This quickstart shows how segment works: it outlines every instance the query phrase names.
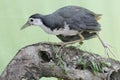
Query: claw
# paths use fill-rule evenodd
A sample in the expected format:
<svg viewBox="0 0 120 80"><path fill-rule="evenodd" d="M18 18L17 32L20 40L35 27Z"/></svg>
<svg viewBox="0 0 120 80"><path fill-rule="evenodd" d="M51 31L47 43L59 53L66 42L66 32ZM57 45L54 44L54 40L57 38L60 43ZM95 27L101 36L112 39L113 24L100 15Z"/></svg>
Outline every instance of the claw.
<svg viewBox="0 0 120 80"><path fill-rule="evenodd" d="M115 56L110 48L113 47L107 43L103 42L103 46L105 50L106 55L107 53L108 58L110 58L109 53L110 52L115 58Z"/></svg>
<svg viewBox="0 0 120 80"><path fill-rule="evenodd" d="M107 54L108 58L110 58L109 53L110 52L115 58L115 56L110 48L111 46L112 48L112 46L106 43L104 43L98 34L99 33L96 33L98 38L102 44L105 50L105 54Z"/></svg>

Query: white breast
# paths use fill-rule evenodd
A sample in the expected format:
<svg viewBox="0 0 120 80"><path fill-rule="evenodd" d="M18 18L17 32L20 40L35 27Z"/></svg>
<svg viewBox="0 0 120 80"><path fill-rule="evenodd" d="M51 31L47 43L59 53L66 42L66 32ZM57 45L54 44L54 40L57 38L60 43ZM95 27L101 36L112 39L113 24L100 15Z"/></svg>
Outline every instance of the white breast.
<svg viewBox="0 0 120 80"><path fill-rule="evenodd" d="M42 21L39 22L41 22L39 26L46 32L49 34L57 35L61 34L65 36L71 35L75 35L79 32L78 31L72 30L70 30L69 26L65 21L64 26L64 28L56 29L53 30L53 31L42 23Z"/></svg>
<svg viewBox="0 0 120 80"><path fill-rule="evenodd" d="M58 29L53 30L53 34L57 35L61 34L65 36L71 35L75 35L79 32L78 31L72 30L70 30L69 25L65 23L64 28L61 28L57 30Z"/></svg>

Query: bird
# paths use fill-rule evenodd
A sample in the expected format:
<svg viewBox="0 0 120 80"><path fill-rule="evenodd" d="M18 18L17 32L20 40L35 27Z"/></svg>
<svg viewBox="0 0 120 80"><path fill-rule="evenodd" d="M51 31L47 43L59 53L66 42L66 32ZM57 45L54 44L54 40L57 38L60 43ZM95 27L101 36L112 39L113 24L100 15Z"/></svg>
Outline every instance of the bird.
<svg viewBox="0 0 120 80"><path fill-rule="evenodd" d="M70 6L65 6L59 9L52 13L45 15L38 13L36 13L30 16L27 21L22 27L21 30L26 28L26 27L34 25L34 26L38 26L43 29L43 30L49 34L51 34L56 36L64 43L60 43L61 45L65 45L72 44L77 42L81 43L85 40L88 40L96 37L97 36L100 41L105 49L105 51L107 47L108 49L108 47L102 40L99 35L99 33L101 30L101 26L98 21L101 19L102 14L98 14L94 13L94 12L82 7L78 6L73 6L74 5Z"/></svg>

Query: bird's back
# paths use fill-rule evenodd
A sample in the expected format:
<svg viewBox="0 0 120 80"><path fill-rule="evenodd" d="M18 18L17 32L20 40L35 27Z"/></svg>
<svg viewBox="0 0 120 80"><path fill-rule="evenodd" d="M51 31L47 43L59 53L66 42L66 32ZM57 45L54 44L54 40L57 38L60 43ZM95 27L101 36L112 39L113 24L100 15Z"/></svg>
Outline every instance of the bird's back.
<svg viewBox="0 0 120 80"><path fill-rule="evenodd" d="M81 7L75 6L67 6L62 8L61 8L56 11L53 13L47 16L46 20L48 20L44 22L49 22L47 26L52 25L51 27L54 29L54 27L55 29L57 24L58 27L56 28L61 27L65 24L62 24L65 22L69 25L71 29L78 30L86 30L90 31L88 30L95 31L100 31L101 29L100 30L100 25L97 21L96 18L97 16L98 15L93 12L87 9Z"/></svg>
<svg viewBox="0 0 120 80"><path fill-rule="evenodd" d="M54 14L58 14L63 17L65 18L69 18L74 15L75 16L77 14L79 14L79 16L85 16L87 14L97 15L91 11L86 9L82 7L74 6L67 6L59 9L55 12L54 13Z"/></svg>

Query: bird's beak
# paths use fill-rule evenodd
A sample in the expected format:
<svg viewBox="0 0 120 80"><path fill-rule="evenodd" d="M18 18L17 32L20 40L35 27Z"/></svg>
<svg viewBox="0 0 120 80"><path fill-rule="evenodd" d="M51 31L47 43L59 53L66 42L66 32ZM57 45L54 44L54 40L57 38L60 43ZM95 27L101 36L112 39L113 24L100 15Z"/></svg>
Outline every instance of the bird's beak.
<svg viewBox="0 0 120 80"><path fill-rule="evenodd" d="M22 30L32 25L27 21L21 28L20 30Z"/></svg>

